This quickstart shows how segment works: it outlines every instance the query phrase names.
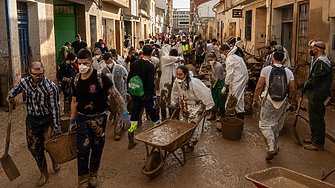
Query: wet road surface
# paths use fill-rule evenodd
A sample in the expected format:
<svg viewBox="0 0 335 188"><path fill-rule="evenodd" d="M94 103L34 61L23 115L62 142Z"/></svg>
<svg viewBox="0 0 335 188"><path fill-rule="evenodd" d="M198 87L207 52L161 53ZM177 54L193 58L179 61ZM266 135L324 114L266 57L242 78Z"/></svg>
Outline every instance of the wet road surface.
<svg viewBox="0 0 335 188"><path fill-rule="evenodd" d="M275 166L279 166L293 170L315 178L320 178L321 174L321 168L325 169L326 173L335 167L335 156L326 150L322 152L308 151L297 145L293 133L293 125L294 118L292 115L287 118L282 132L279 139L279 153L270 164L265 161L266 151L262 135L258 127L258 122L257 117L247 116L242 137L240 141L232 141L224 140L221 135L216 129L216 121L206 121L200 141L192 153L186 154L187 158L187 164L183 167L172 156L168 159L160 176L152 180L148 179L145 175L141 174L140 169L145 164L146 156L145 145L141 142L132 150L127 149L128 140L125 131L121 141L114 141L113 130L113 126L108 123L106 134L106 143L103 154L99 174L100 184L99 188L130 187L198 187L202 188L207 187L255 187L252 183L246 180L244 176L247 174ZM11 140L10 153L14 161L21 173L22 176L10 183L2 170L0 170L0 187L27 188L31 188L36 187L36 182L40 175L36 164L33 158L27 149L25 137L25 112L24 108L18 108L14 111L13 132ZM77 169L76 160L63 164L61 170L56 173L52 170L50 158L47 156L48 167L50 175L48 182L43 188L75 188L77 185ZM3 110L0 114L0 118L4 120L0 125L0 136L1 140L0 145L1 156L4 148L7 115ZM304 132L300 127L309 126L300 119L298 123L298 133L301 139L308 137L308 133ZM147 121L135 131L135 135L152 125ZM335 184L335 173L327 178L327 182ZM176 153L181 157L181 152Z"/></svg>

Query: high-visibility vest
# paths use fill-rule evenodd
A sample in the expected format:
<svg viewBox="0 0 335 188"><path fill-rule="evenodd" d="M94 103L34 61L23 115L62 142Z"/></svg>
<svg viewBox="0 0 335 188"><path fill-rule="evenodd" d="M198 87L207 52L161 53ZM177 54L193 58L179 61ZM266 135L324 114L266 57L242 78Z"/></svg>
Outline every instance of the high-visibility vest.
<svg viewBox="0 0 335 188"><path fill-rule="evenodd" d="M183 49L183 52L189 51L189 45L182 45Z"/></svg>

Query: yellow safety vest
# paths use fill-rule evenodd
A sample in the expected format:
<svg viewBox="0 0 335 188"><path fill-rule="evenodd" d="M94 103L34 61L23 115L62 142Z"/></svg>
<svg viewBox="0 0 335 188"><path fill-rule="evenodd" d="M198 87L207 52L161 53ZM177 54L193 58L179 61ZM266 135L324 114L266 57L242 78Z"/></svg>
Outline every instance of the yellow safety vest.
<svg viewBox="0 0 335 188"><path fill-rule="evenodd" d="M185 51L189 51L189 45L183 45L183 49L184 53Z"/></svg>

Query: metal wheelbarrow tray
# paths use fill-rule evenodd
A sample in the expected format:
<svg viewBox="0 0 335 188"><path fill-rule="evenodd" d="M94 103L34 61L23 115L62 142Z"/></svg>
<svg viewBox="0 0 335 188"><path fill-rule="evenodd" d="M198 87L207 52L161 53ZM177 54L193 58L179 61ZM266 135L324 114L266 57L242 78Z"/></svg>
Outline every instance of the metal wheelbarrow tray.
<svg viewBox="0 0 335 188"><path fill-rule="evenodd" d="M193 135L194 130L199 122L197 124L193 124L169 119L156 126L149 129L135 136L135 139L139 141L144 142L146 146L147 158L146 164L141 170L142 173L151 179L152 179L158 176L162 170L162 167L166 161L166 160L172 153L181 165L185 165L186 161L185 150L185 146ZM183 162L178 158L174 152L180 148L182 149L184 161ZM152 148L149 153L149 144Z"/></svg>
<svg viewBox="0 0 335 188"><path fill-rule="evenodd" d="M248 173L245 177L246 179L252 181L257 187L258 188L334 188L335 186L331 184L322 181L302 174L291 170L280 167L273 167L267 169L249 174Z"/></svg>

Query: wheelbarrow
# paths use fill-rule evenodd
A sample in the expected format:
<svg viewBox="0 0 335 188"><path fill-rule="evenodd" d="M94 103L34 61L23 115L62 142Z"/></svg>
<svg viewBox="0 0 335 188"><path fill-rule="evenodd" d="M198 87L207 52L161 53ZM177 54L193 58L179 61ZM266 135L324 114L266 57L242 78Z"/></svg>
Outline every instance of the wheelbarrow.
<svg viewBox="0 0 335 188"><path fill-rule="evenodd" d="M189 143L197 126L206 115L205 112L201 117L196 124L193 124L176 120L169 119L164 121L156 126L149 129L135 136L135 139L141 142L144 142L146 147L147 159L144 166L141 169L141 173L147 176L148 178L153 179L159 175L162 172L163 166L170 155L173 155L178 162L183 166L186 164L185 146ZM175 153L178 149L182 149L183 159L182 161ZM150 153L149 150L149 146L151 146Z"/></svg>
<svg viewBox="0 0 335 188"><path fill-rule="evenodd" d="M335 186L331 184L322 181L293 171L291 170L280 167L273 167L267 169L249 174L248 173L245 177L246 179L251 181L259 188L313 188L334 188Z"/></svg>

